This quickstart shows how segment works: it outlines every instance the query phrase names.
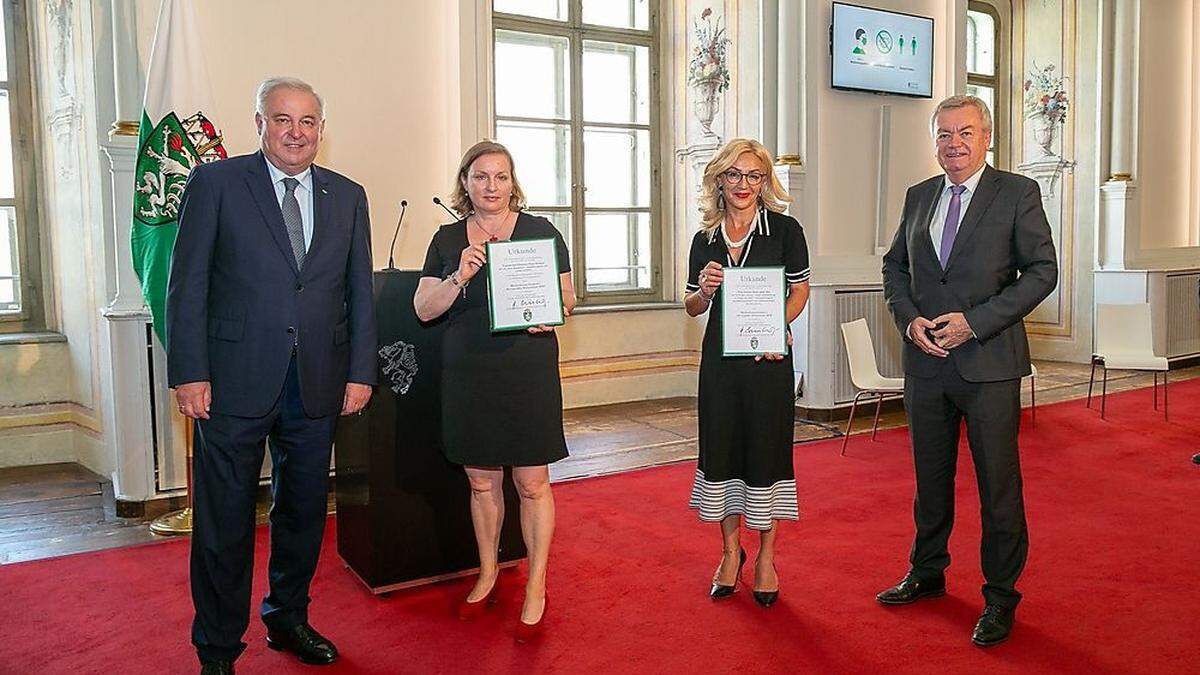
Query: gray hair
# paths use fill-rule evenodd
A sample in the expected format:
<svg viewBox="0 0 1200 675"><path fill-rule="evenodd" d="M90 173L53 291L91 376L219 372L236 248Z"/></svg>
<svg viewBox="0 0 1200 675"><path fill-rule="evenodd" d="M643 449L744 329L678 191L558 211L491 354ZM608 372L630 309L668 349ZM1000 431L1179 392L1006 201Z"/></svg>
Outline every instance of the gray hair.
<svg viewBox="0 0 1200 675"><path fill-rule="evenodd" d="M992 117L987 105L982 99L971 95L954 95L943 100L937 105L930 118L930 126L931 136L936 137L937 118L943 111L968 107L974 107L980 112L985 130L991 133L993 126Z"/></svg>
<svg viewBox="0 0 1200 675"><path fill-rule="evenodd" d="M325 120L325 107L323 99L313 88L310 84L298 78L290 77L272 77L265 80L259 85L256 95L256 113L264 114L266 100L272 92L280 88L286 88L305 92L311 94L317 102L321 119Z"/></svg>

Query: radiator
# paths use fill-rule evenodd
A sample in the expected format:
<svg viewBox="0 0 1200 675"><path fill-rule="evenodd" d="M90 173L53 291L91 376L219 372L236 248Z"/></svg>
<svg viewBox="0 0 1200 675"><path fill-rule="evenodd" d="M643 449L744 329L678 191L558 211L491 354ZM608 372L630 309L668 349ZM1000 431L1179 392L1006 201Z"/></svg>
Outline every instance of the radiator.
<svg viewBox="0 0 1200 675"><path fill-rule="evenodd" d="M838 404L851 402L857 392L851 380L845 345L841 332L841 324L862 318L866 319L873 341L877 363L882 375L890 377L902 377L902 366L901 359L902 343L900 335L886 306L882 290L840 290L834 292L834 320L832 329L837 332L832 372L834 401Z"/></svg>
<svg viewBox="0 0 1200 675"><path fill-rule="evenodd" d="M1166 357L1171 358L1192 355L1200 353L1200 273L1187 273L1183 274L1168 274L1166 280Z"/></svg>

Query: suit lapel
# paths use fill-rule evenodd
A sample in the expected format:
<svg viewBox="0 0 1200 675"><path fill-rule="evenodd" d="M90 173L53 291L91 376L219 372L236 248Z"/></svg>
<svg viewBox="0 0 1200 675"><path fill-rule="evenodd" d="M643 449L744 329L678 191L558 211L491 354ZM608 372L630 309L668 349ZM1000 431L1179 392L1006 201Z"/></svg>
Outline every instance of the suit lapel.
<svg viewBox="0 0 1200 675"><path fill-rule="evenodd" d="M921 241L920 245L937 263L937 253L933 246L930 236L931 221L937 206L944 182L944 177L940 176L929 181L929 185L919 207L919 237Z"/></svg>
<svg viewBox="0 0 1200 675"><path fill-rule="evenodd" d="M266 160L261 151L256 152L245 177L253 198L261 213L270 234L294 273L299 273L283 219L280 207L265 164Z"/></svg>
<svg viewBox="0 0 1200 675"><path fill-rule="evenodd" d="M961 222L955 237L950 256L947 262L946 269L950 268L960 254L982 217L998 193L998 177L995 171L989 165L984 170L968 208Z"/></svg>
<svg viewBox="0 0 1200 675"><path fill-rule="evenodd" d="M328 177L323 169L313 164L312 168L313 203L313 237L306 256L306 267L319 253L324 240L329 236L330 216L332 205L333 195L329 187Z"/></svg>

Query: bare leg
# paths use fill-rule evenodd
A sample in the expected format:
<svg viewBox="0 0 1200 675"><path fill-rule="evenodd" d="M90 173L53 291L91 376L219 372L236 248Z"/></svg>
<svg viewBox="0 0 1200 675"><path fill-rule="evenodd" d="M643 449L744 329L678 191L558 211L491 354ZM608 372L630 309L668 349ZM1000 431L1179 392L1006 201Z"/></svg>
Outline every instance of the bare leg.
<svg viewBox="0 0 1200 675"><path fill-rule="evenodd" d="M725 586L732 586L736 583L740 559L740 523L741 517L737 515L731 515L721 520L721 527L723 543L723 557L717 572L715 582Z"/></svg>
<svg viewBox="0 0 1200 675"><path fill-rule="evenodd" d="M549 551L554 528L555 508L549 481L548 467L544 465L531 467L514 467L513 476L520 498L521 522L523 538L528 552L529 562L529 573L521 618L524 623L533 624L540 620L545 606L546 578Z"/></svg>
<svg viewBox="0 0 1200 675"><path fill-rule="evenodd" d="M470 510L479 553L480 571L475 586L467 597L467 602L479 602L492 588L498 575L498 549L500 533L504 515L503 485L503 472L502 468L469 466L464 468L471 488Z"/></svg>
<svg viewBox="0 0 1200 675"><path fill-rule="evenodd" d="M777 538L778 528L777 524L773 520L771 530L760 531L760 550L756 562L754 590L763 591L773 591L778 590L778 579L774 565L775 549L775 543Z"/></svg>

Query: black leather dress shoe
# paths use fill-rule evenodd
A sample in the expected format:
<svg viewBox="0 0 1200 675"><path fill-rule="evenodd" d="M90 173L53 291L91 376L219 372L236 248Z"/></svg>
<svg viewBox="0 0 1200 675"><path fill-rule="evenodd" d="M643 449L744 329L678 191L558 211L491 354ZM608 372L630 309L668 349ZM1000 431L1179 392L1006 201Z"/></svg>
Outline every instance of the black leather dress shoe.
<svg viewBox="0 0 1200 675"><path fill-rule="evenodd" d="M973 643L984 648L1004 642L1009 636L1013 627L1015 610L1010 608L1006 608L993 604L987 604L974 630L972 637Z"/></svg>
<svg viewBox="0 0 1200 675"><path fill-rule="evenodd" d="M899 605L908 604L924 598L942 597L946 593L944 576L931 580L922 580L910 573L904 579L894 586L879 593L876 598L881 604L892 605Z"/></svg>
<svg viewBox="0 0 1200 675"><path fill-rule="evenodd" d="M228 661L211 661L203 664L200 671L201 675L234 675L234 670L232 662Z"/></svg>
<svg viewBox="0 0 1200 675"><path fill-rule="evenodd" d="M1200 465L1200 453L1195 454L1197 455L1193 455L1192 459L1193 463Z"/></svg>
<svg viewBox="0 0 1200 675"><path fill-rule="evenodd" d="M326 638L305 623L286 630L278 631L269 629L266 640L268 647L274 650L291 652L299 658L304 663L314 665L326 665L334 662L338 655L336 647Z"/></svg>

